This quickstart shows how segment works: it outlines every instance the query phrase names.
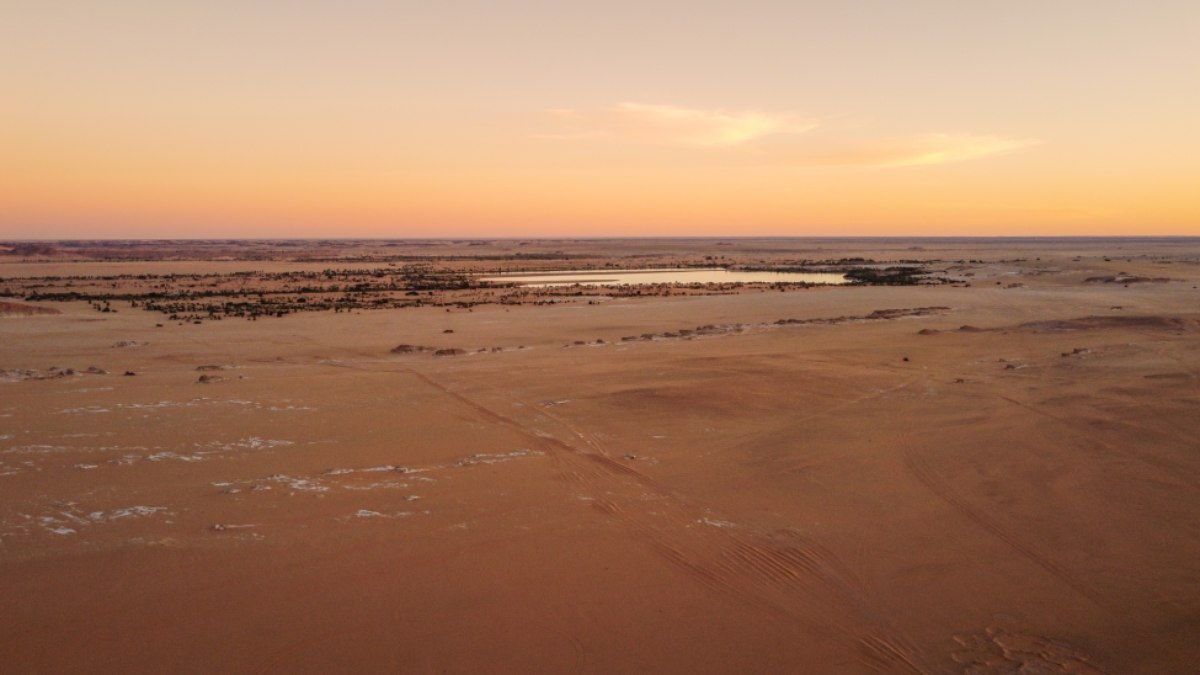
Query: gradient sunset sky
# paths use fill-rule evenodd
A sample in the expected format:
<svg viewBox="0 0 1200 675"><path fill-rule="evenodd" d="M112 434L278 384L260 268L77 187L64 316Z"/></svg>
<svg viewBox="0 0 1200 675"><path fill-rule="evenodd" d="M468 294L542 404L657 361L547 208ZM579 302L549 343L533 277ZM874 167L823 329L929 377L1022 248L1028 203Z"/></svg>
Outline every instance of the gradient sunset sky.
<svg viewBox="0 0 1200 675"><path fill-rule="evenodd" d="M1020 235L1200 235L1200 0L1129 2L1102 0L916 1L463 1L5 0L0 15L0 238L245 237Z"/></svg>

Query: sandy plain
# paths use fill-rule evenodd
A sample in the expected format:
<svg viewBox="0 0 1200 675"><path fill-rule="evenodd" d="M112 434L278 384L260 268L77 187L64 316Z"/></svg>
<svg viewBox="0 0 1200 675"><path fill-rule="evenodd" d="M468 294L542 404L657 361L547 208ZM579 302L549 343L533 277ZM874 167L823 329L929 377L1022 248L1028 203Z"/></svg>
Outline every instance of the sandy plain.
<svg viewBox="0 0 1200 675"><path fill-rule="evenodd" d="M601 294L533 303L294 313L279 318L176 321L135 307L100 313L90 302L7 302L60 309L59 315L8 311L0 322L0 658L5 672L1163 673L1196 671L1200 648L1200 240L854 240L526 242L547 255L502 264L511 269L560 269L615 260L626 266L689 263L724 254L723 263L833 259L915 260L952 283L614 297ZM333 263L298 259L266 242L250 261L178 244L168 259L97 261L86 256L9 256L0 263L0 288L18 278L168 271L324 269ZM496 268L510 242L423 244L420 252L466 272ZM354 241L336 250L346 265L387 265L385 249ZM463 350L455 356L391 352L399 344Z"/></svg>

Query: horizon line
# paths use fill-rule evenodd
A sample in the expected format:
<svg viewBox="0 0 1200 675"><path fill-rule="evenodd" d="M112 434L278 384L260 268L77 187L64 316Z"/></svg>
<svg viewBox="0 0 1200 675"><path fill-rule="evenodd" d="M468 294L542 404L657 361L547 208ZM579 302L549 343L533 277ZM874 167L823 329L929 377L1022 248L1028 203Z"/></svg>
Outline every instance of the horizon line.
<svg viewBox="0 0 1200 675"><path fill-rule="evenodd" d="M1190 235L1166 234L1132 235L1113 235L734 235L730 236L708 235L576 236L471 236L359 237L104 237L12 238L0 239L0 244L15 243L128 242L268 242L291 241L316 242L339 241L369 242L374 241L385 242L530 241L685 241L708 240L714 241L815 240L836 241L859 240L923 240L934 241L979 240L1175 240L1200 239L1200 234Z"/></svg>

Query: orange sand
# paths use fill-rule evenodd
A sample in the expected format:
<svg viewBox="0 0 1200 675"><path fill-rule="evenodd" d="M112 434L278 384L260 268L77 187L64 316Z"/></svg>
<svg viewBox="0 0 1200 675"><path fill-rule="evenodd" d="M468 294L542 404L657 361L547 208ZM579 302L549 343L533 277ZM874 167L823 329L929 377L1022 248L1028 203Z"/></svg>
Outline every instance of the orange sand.
<svg viewBox="0 0 1200 675"><path fill-rule="evenodd" d="M162 317L132 309L101 315L83 303L54 304L62 315L0 317L0 369L99 368L108 372L0 382L0 656L6 672L303 672L1008 673L1156 673L1189 671L1200 659L1200 309L1200 245L1120 252L1103 243L1016 250L1004 243L907 255L984 260L958 268L972 286L833 288L793 292L613 300L534 306L300 314L279 319L157 326ZM878 309L945 307L935 313L778 325L777 320L869 316ZM463 350L458 356L390 352L399 343ZM1173 280L1126 284L1085 280L1120 273ZM704 324L730 328L702 336L662 337ZM6 263L0 276L27 274L33 264ZM93 263L38 263L45 274Z"/></svg>

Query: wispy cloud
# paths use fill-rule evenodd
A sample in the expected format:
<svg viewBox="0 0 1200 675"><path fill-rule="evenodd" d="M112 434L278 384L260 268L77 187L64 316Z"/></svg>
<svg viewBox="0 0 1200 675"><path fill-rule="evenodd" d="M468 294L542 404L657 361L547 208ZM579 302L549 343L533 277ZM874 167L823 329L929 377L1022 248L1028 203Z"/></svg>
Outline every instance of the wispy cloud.
<svg viewBox="0 0 1200 675"><path fill-rule="evenodd" d="M957 133L929 133L908 136L890 137L841 138L817 141L807 147L792 148L785 158L807 164L875 166L886 167L914 166L958 162L1016 151L1038 144L1038 140L1007 138L991 135L980 135Z"/></svg>
<svg viewBox="0 0 1200 675"><path fill-rule="evenodd" d="M846 166L899 167L959 162L1016 151L1038 144L1037 140L968 133L923 133L900 136L873 135L868 128L826 128L816 119L793 113L755 110L699 109L669 105L623 102L602 110L556 109L549 111L559 128L547 137L569 140L588 140L685 147L735 155L742 161L752 157L762 161L808 166Z"/></svg>
<svg viewBox="0 0 1200 675"><path fill-rule="evenodd" d="M644 143L718 148L736 146L768 136L781 134L792 135L804 133L816 127L816 121L793 115L752 110L695 109L676 106L623 102L603 111L583 111L572 109L558 109L550 111L562 126L562 132L557 136L567 138L605 138Z"/></svg>

